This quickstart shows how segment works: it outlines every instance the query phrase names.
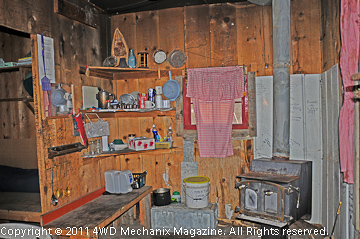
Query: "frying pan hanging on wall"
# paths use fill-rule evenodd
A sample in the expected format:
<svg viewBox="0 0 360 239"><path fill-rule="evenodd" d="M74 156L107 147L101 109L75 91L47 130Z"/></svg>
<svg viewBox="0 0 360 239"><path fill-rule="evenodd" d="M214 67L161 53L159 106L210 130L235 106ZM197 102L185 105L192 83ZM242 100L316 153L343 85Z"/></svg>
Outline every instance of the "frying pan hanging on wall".
<svg viewBox="0 0 360 239"><path fill-rule="evenodd" d="M173 50L169 55L169 61L170 65L176 68L179 68L183 66L186 62L187 57L185 52L184 52L180 50Z"/></svg>

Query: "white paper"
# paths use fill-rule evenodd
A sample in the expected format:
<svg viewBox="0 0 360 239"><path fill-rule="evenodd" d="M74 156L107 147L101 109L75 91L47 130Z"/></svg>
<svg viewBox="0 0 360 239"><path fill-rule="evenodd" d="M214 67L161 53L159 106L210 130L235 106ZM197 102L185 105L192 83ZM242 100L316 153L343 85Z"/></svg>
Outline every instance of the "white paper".
<svg viewBox="0 0 360 239"><path fill-rule="evenodd" d="M50 83L55 83L55 71L54 50L54 41L52 38L44 36L44 57L45 61L46 75L49 80L50 78ZM38 55L39 76L39 84L42 85L41 80L45 75L44 72L44 65L43 61L42 50L41 35L37 34Z"/></svg>

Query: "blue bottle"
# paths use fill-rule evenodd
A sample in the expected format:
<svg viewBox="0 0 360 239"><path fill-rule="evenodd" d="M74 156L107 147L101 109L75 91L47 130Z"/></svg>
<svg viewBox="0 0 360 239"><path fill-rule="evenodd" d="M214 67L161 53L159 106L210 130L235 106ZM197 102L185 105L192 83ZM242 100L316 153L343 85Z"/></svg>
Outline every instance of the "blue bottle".
<svg viewBox="0 0 360 239"><path fill-rule="evenodd" d="M128 66L131 68L136 68L136 58L134 52L134 50L132 49L130 49L130 52L128 60Z"/></svg>
<svg viewBox="0 0 360 239"><path fill-rule="evenodd" d="M160 142L160 137L157 130L155 126L155 124L153 124L152 131L152 132L154 136L155 142Z"/></svg>

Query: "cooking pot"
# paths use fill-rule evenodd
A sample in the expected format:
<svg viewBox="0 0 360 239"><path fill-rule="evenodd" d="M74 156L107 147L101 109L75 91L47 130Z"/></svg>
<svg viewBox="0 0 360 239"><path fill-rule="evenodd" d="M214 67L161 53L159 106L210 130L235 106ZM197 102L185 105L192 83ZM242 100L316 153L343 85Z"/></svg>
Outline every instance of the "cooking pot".
<svg viewBox="0 0 360 239"><path fill-rule="evenodd" d="M171 204L171 200L170 189L166 188L161 188L154 190L153 193L154 204L157 206L162 206Z"/></svg>

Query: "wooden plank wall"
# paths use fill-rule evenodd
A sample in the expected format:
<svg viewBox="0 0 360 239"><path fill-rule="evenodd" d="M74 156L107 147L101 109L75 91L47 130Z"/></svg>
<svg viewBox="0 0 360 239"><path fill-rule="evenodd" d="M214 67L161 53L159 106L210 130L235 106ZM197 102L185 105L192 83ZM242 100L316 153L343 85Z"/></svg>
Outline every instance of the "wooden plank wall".
<svg viewBox="0 0 360 239"><path fill-rule="evenodd" d="M27 139L31 138L35 139L35 119L34 115L24 102L13 101L9 102L0 102L0 139ZM2 32L0 30L0 58L3 58L7 62L16 62L30 52L30 39L24 36L19 36ZM0 74L0 99L19 98L31 97L26 91L23 85L23 81L27 73L31 72L31 68L27 68L20 71L10 72L4 72Z"/></svg>
<svg viewBox="0 0 360 239"><path fill-rule="evenodd" d="M29 107L23 101L0 101L0 139L3 143L2 146L7 148L3 152L0 158L0 165L4 165L23 168L37 168L36 148L28 148L36 144L35 127L35 116ZM0 27L0 57L6 62L16 62L31 51L29 34L24 34L4 27ZM21 68L19 71L5 72L0 73L0 100L4 100L12 98L31 98L30 94L26 91L23 82L27 74L31 72L31 68ZM25 154L19 154L18 148L24 149ZM33 101L28 103L34 108ZM27 155L29 157L22 157Z"/></svg>
<svg viewBox="0 0 360 239"><path fill-rule="evenodd" d="M164 84L169 78L138 79L130 81L111 81L77 74L80 65L100 65L109 52L104 37L109 39L117 26L127 39L128 46L137 52L144 51L149 52L149 67L164 69L172 69L168 62L158 66L153 63L151 56L156 49L163 49L167 54L176 48L186 52L188 59L186 64L187 68L214 66L243 65L258 75L272 75L272 41L271 8L257 6L250 4L242 5L222 4L198 6L119 15L111 17L111 32L105 33L107 26L102 25L98 30L54 13L52 1L29 0L25 1L13 0L2 0L0 4L0 24L29 33L44 33L55 40L55 54L56 82L74 84L74 107L78 109L81 105L81 85L98 86L116 94L117 98L124 93L130 93L134 91L146 92L148 88ZM76 153L49 159L46 153L47 147L78 142L79 138L72 135L72 118L42 119L41 107L35 126L38 137L38 147L42 209L44 213L56 208L50 205L51 189L50 173L54 170L54 190L69 187L71 192L69 197L61 197L57 207L61 206L99 188L104 186L103 172L110 169L130 169L134 172L148 171L147 183L155 188L168 187L173 191L180 190L180 164L182 160L182 138L176 136L174 146L179 147L170 154L134 155L110 157L97 160L83 161L80 153ZM292 54L292 66L291 73L300 72L307 74L321 72L320 43L320 15L318 0L293 0L292 5L292 28L297 29L292 34L292 44L296 46L297 52ZM225 217L224 212L225 204L230 203L232 207L238 204L237 191L232 187L236 175L247 171L252 154L252 140L233 141L235 156L224 159L211 159L199 158L196 143L194 159L198 162L199 174L207 174L212 179L210 202L219 201L220 217ZM176 130L176 117L164 117L149 117L109 119L112 134L110 140L121 138L126 141L129 133L151 137L151 127L154 122L163 136L170 125ZM80 7L85 2L73 0ZM10 12L18 17L9 17ZM100 14L104 20L107 15Z"/></svg>
<svg viewBox="0 0 360 239"><path fill-rule="evenodd" d="M106 14L99 14L100 20L103 24L103 28L94 28L54 13L53 1L30 0L22 1L1 0L0 5L0 25L27 33L34 34L42 33L54 39L56 83L66 83L74 85L74 109L80 108L82 104L82 85L98 86L112 92L112 83L107 80L79 75L79 65L101 65L107 54L108 50L106 41L107 19ZM63 205L104 186L103 172L116 166L113 161L99 160L83 163L79 153L70 154L52 159L48 159L46 148L59 145L80 142L80 138L73 136L73 125L71 117L62 117L54 119L44 119L41 104L42 96L39 92L37 81L33 84L37 90L35 98L39 100L35 106L36 114L36 133L34 122L32 128L33 138L37 134L38 147L38 159L42 213L47 212L56 208L50 202L52 192L50 174L54 171L54 190L70 189L70 197L60 196L58 207ZM4 44L12 42L23 47L28 51L36 46L28 39L23 45L17 40L10 39L0 45L0 53L12 54L11 48L4 48ZM90 7L86 2L79 0L71 0L75 4L84 8ZM2 136L7 133L1 129ZM0 39L4 39L2 33ZM6 84L2 80L0 84Z"/></svg>
<svg viewBox="0 0 360 239"><path fill-rule="evenodd" d="M331 67L340 62L340 50L341 46L340 37L340 0L336 0L332 1L321 0L321 55L322 63L321 67L323 72L328 71Z"/></svg>
<svg viewBox="0 0 360 239"><path fill-rule="evenodd" d="M73 124L71 116L66 118L48 119L41 120L42 139L43 143L38 150L45 150L45 152L39 160L39 165L43 165L40 177L42 208L43 213L47 212L83 196L104 186L104 182L103 173L107 170L111 169L115 167L115 161L99 160L88 161L84 162L80 157L83 152L75 153L50 159L47 158L46 149L49 147L71 143L80 142L80 137L73 137ZM106 56L107 49L108 45L99 45L106 37L101 28L94 28L54 13L52 13L50 27L55 46L55 53L56 83L62 83L73 84L74 88L74 109L81 109L82 101L82 87L83 85L100 87L108 91L112 92L112 83L108 80L80 75L79 70L79 65L101 65ZM61 194L64 189L68 188L70 191L70 196L61 196L59 199L59 204L55 207L50 204L51 192L51 170L54 174L54 190L59 190ZM86 3L79 1L73 1L77 6L84 7ZM106 15L99 14L100 18L106 18ZM48 9L53 9L52 3Z"/></svg>
<svg viewBox="0 0 360 239"><path fill-rule="evenodd" d="M272 75L272 15L270 6L263 7L250 4L215 4L127 14L118 15L111 17L111 33L118 27L126 39L129 48L133 48L136 52L145 51L149 53L149 66L169 70L173 69L167 61L157 67L152 59L152 53L158 49L164 50L167 54L176 49L180 49L186 52L187 56L186 68L221 66L245 65L249 71L254 71L257 76L266 75ZM321 72L320 23L320 3L316 0L293 0L292 4L291 41L292 46L291 65L291 74L300 73L308 74ZM210 202L219 202L220 214L221 219L225 217L224 209L226 204L230 204L233 209L238 203L238 192L234 189L235 175L248 171L250 162L253 157L252 139L234 140L233 144L235 155L224 159L214 158L200 158L196 141L194 158L198 165L198 174L210 177L211 182L210 193ZM136 80L131 82L123 81L117 81L115 86L117 94L130 93L136 90L144 93L149 87L164 84L167 78L160 79ZM165 156L165 170L170 166L168 173L171 183L176 182L172 190L179 190L180 180L180 164L182 160L181 151ZM155 171L150 173L150 180L154 188L167 186L162 177L163 171L156 170L164 161L160 155L151 160L146 159L142 161L142 170L147 170L154 167L155 161ZM118 119L117 124L120 129L128 124L132 127L149 128L153 122L165 131L167 124L159 119L144 119L135 120ZM129 159L126 166L135 168L141 166L140 159ZM182 142L177 138L176 147ZM127 131L119 134L126 137ZM167 122L175 120L171 118ZM139 133L144 134L144 130ZM161 162L157 160L161 157Z"/></svg>

